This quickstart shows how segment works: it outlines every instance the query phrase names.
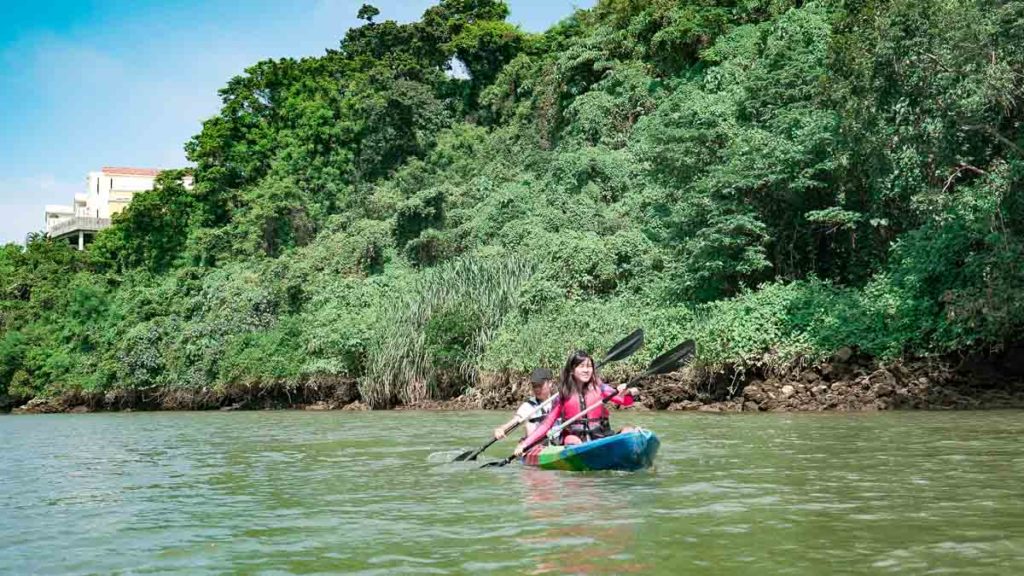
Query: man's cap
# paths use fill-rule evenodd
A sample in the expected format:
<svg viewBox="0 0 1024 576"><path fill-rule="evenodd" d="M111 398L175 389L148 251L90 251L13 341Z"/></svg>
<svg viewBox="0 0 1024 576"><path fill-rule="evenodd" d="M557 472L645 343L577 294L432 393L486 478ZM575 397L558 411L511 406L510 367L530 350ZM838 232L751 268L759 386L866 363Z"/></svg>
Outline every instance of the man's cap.
<svg viewBox="0 0 1024 576"><path fill-rule="evenodd" d="M535 368L531 374L530 380L532 384L540 384L547 380L553 379L552 373L549 369L545 368Z"/></svg>

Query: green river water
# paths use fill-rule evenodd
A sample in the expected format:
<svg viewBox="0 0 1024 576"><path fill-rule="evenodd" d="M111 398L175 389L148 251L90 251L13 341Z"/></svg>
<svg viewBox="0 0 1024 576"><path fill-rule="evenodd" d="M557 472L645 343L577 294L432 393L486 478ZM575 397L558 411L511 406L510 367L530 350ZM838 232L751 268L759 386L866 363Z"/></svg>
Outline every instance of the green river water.
<svg viewBox="0 0 1024 576"><path fill-rule="evenodd" d="M477 447L507 414L494 412L320 412L273 412L92 414L0 417L0 572L13 574L256 573L465 574L884 574L888 573L1023 574L1024 563L1024 412L714 415L674 413L616 413L617 424L634 422L653 429L663 441L654 471L639 473L571 473L525 470L518 466L483 470L447 462L459 450ZM491 448L487 456L503 457L512 447L508 441Z"/></svg>

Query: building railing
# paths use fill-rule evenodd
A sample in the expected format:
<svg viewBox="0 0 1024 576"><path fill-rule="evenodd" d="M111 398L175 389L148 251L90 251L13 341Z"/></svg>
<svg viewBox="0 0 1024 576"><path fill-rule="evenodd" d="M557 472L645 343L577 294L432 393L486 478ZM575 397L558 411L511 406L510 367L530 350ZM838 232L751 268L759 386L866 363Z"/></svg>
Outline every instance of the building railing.
<svg viewBox="0 0 1024 576"><path fill-rule="evenodd" d="M49 228L48 234L51 238L65 235L71 233L80 231L89 232L96 232L111 225L111 219L107 218L87 217L70 217L58 221Z"/></svg>

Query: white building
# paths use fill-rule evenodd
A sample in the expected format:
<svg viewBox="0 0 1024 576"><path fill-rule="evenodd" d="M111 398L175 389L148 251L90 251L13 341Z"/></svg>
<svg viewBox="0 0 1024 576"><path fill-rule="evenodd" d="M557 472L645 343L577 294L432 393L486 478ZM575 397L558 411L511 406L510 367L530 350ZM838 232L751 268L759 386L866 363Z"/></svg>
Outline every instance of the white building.
<svg viewBox="0 0 1024 576"><path fill-rule="evenodd" d="M131 201L135 193L150 190L154 187L155 178L161 171L157 169L118 167L103 167L101 171L88 173L86 192L75 194L73 206L57 205L46 205L45 210L45 231L50 238L66 238L81 250L86 244L92 240L98 231L110 225L112 216L122 211ZM191 187L191 178L187 177L185 183L186 187Z"/></svg>

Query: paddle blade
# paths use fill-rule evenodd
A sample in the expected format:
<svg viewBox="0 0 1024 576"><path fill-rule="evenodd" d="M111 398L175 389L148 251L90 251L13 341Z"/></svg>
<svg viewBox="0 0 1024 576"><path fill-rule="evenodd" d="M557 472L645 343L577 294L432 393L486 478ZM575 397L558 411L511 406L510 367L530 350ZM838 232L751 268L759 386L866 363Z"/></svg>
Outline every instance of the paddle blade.
<svg viewBox="0 0 1024 576"><path fill-rule="evenodd" d="M496 442L498 439L492 437L487 443L477 450L465 452L456 457L453 461L476 460L479 455ZM508 429L509 432L514 429L519 425L517 424Z"/></svg>
<svg viewBox="0 0 1024 576"><path fill-rule="evenodd" d="M515 459L514 455L505 459L486 463L480 466L480 468L497 467L501 467L505 466Z"/></svg>
<svg viewBox="0 0 1024 576"><path fill-rule="evenodd" d="M626 358L630 356L643 345L645 336L643 329L637 329L625 338L618 342L606 353L605 358L598 363L599 366Z"/></svg>
<svg viewBox="0 0 1024 576"><path fill-rule="evenodd" d="M680 344L652 360L645 374L647 375L662 374L674 371L687 363L693 356L696 350L695 346L695 342L691 339Z"/></svg>

